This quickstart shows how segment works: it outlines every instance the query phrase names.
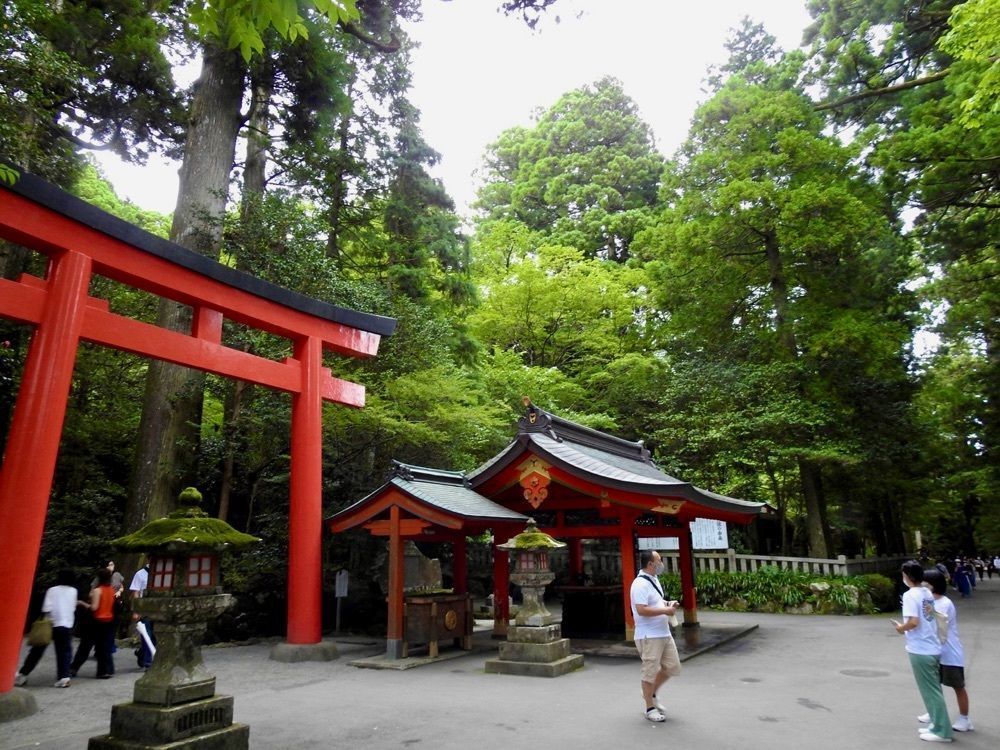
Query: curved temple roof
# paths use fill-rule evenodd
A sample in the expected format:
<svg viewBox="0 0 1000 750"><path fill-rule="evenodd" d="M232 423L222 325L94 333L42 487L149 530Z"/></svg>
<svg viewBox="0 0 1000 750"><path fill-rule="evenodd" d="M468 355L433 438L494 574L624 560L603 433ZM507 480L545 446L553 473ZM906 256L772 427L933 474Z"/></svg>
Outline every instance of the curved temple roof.
<svg viewBox="0 0 1000 750"><path fill-rule="evenodd" d="M426 468L393 461L393 466L387 482L359 501L327 518L326 523L347 522L349 528L369 520L368 515L364 512L367 506L371 506L389 490L395 488L419 503L467 521L488 524L492 522L519 523L527 522L528 517L499 505L471 489L465 473ZM349 522L352 517L358 518L356 523Z"/></svg>
<svg viewBox="0 0 1000 750"><path fill-rule="evenodd" d="M641 442L632 442L571 422L541 409L529 403L526 413L519 421L518 435L506 449L471 473L468 478L473 487L479 487L504 469L527 450L569 473L598 485L642 495L685 499L702 508L750 517L766 513L768 505L729 497L702 489L666 474L653 464L650 453Z"/></svg>

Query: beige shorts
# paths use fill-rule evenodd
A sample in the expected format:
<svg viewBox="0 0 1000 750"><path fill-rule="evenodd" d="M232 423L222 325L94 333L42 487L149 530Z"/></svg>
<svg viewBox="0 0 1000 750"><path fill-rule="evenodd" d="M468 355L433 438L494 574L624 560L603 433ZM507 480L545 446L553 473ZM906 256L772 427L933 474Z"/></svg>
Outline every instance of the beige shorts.
<svg viewBox="0 0 1000 750"><path fill-rule="evenodd" d="M658 637L641 639L634 641L642 661L641 678L643 682L654 683L657 675L661 671L665 672L668 678L678 675L681 670L678 652L673 637Z"/></svg>

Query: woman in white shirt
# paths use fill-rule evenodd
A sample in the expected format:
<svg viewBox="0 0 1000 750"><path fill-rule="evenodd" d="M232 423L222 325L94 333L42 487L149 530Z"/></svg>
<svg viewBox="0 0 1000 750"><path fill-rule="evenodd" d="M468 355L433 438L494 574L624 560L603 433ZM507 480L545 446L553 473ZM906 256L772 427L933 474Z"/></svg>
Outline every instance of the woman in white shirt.
<svg viewBox="0 0 1000 750"><path fill-rule="evenodd" d="M939 669L942 646L938 639L932 593L922 586L923 568L917 561L912 560L903 564L901 572L903 583L908 587L902 598L902 622L890 620L897 632L906 635L906 650L919 691L930 719L929 726L920 730L918 736L923 741L951 743L953 732L940 682Z"/></svg>
<svg viewBox="0 0 1000 750"><path fill-rule="evenodd" d="M954 604L947 595L947 582L938 570L927 570L925 574L924 585L932 590L935 610L948 620L947 639L942 643L942 651L940 659L940 680L942 685L952 687L955 691L959 712L959 716L951 727L960 732L972 731L974 727L969 717L969 697L965 685L964 662L964 649L959 636L957 610ZM917 719L925 723L930 721L930 717L926 714Z"/></svg>
<svg viewBox="0 0 1000 750"><path fill-rule="evenodd" d="M70 686L70 666L72 655L72 636L76 610L79 602L74 573L69 570L61 570L57 576L57 584L47 590L43 601L42 610L52 622L52 639L55 649L58 679L54 687L66 688ZM47 648L47 645L32 647L15 678L15 685L20 686L26 684L28 675L32 672Z"/></svg>

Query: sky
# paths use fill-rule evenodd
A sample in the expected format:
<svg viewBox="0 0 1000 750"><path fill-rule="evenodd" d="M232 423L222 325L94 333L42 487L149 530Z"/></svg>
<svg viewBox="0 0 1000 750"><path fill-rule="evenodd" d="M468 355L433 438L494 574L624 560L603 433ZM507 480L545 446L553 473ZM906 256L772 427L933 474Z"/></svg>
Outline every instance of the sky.
<svg viewBox="0 0 1000 750"><path fill-rule="evenodd" d="M654 133L658 149L667 157L683 142L694 110L705 97L702 87L708 66L726 61L726 35L746 15L763 24L785 50L796 48L809 21L804 0L706 0L692 3L675 0L558 0L533 32L519 19L498 13L499 0L423 0L423 21L408 25L408 33L421 45L413 52L411 101L420 111L425 140L442 155L432 174L443 181L464 216L475 197L477 171L487 146L509 127L531 124L533 112L553 105L562 94L610 75L620 80ZM105 155L100 160L104 171L120 195L147 209L172 212L176 197L178 164L153 159L145 166L126 166Z"/></svg>

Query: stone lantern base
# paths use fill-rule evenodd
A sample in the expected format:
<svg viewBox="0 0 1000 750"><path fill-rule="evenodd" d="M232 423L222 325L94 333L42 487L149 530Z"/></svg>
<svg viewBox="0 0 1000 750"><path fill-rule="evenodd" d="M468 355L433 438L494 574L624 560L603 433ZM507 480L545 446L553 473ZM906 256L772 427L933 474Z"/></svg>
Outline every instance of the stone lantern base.
<svg viewBox="0 0 1000 750"><path fill-rule="evenodd" d="M113 707L110 734L89 739L88 750L245 750L249 747L249 725L233 724L233 698L229 696L215 696L210 698L168 707L158 705L137 703L121 704Z"/></svg>
<svg viewBox="0 0 1000 750"><path fill-rule="evenodd" d="M216 616L231 604L233 598L227 594L182 597L145 597L137 601L137 610L152 619L156 625L158 649L151 667L133 686L133 702L113 705L109 734L90 738L87 750L247 750L249 746L249 726L233 723L233 697L215 695L216 680L204 666L200 647L209 618Z"/></svg>
<svg viewBox="0 0 1000 750"><path fill-rule="evenodd" d="M556 623L542 626L510 626L506 642L499 645L499 658L486 660L485 671L489 673L514 674L531 676L552 677L564 675L583 666L583 655L570 653L570 640L561 637L561 624Z"/></svg>

